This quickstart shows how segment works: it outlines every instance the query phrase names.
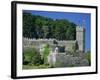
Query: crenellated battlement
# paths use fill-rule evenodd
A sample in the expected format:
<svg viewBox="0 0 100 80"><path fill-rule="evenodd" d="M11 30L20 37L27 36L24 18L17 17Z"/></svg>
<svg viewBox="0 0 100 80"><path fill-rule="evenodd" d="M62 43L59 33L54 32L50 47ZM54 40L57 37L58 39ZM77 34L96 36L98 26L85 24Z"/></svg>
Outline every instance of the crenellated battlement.
<svg viewBox="0 0 100 80"><path fill-rule="evenodd" d="M77 32L81 31L79 32L83 31L82 32L86 29L84 27L78 26L76 28L76 32Z"/></svg>

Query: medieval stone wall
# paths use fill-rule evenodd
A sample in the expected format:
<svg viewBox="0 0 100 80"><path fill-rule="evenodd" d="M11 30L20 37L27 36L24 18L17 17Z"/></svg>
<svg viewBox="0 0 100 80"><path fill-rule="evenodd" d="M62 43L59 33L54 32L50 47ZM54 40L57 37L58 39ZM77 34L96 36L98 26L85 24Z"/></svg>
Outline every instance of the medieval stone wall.
<svg viewBox="0 0 100 80"><path fill-rule="evenodd" d="M89 66L89 64L88 60L81 56L77 56L67 55L64 53L58 54L60 53L56 54L50 54L48 57L48 61L51 66L58 67L72 67L85 66Z"/></svg>
<svg viewBox="0 0 100 80"><path fill-rule="evenodd" d="M54 42L55 39L35 39L23 38L23 46L26 47L33 47L33 46L38 49L42 47L41 46L45 44L49 44L51 48L52 47L53 48L55 46L53 42ZM68 51L72 51L73 49L73 45L77 44L76 43L76 40L66 41L61 41L55 40L58 42L58 46L65 46L65 50Z"/></svg>

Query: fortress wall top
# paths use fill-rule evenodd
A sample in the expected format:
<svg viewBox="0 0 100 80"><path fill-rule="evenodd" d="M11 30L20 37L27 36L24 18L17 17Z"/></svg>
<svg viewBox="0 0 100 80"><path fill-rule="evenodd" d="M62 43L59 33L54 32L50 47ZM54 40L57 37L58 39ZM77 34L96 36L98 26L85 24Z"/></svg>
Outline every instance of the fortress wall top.
<svg viewBox="0 0 100 80"><path fill-rule="evenodd" d="M85 30L85 28L78 26L76 28L76 32L79 31L80 31L80 32Z"/></svg>
<svg viewBox="0 0 100 80"><path fill-rule="evenodd" d="M55 39L35 39L23 38L23 41L24 45L33 45L46 44L46 43L52 45L53 44L55 43L53 43ZM57 40L56 40L59 46L60 45L66 45L64 46L76 43L76 40L67 40L69 41L61 40L63 41L59 40L61 41Z"/></svg>

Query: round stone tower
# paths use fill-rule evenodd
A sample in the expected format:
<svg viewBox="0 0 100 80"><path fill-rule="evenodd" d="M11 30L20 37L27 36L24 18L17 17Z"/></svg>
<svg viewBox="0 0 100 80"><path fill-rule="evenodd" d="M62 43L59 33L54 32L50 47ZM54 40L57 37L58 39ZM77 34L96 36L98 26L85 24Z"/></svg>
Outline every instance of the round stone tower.
<svg viewBox="0 0 100 80"><path fill-rule="evenodd" d="M76 39L78 46L78 50L84 52L85 50L85 29L83 27L77 26L76 29Z"/></svg>

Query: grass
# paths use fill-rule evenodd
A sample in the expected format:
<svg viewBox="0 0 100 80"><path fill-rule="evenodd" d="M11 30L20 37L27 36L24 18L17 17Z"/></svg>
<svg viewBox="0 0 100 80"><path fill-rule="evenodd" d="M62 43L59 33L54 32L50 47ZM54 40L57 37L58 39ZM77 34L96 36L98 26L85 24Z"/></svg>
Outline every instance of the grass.
<svg viewBox="0 0 100 80"><path fill-rule="evenodd" d="M33 65L23 65L23 69L43 69L50 68L50 66L46 64L38 65L38 66L31 64Z"/></svg>

